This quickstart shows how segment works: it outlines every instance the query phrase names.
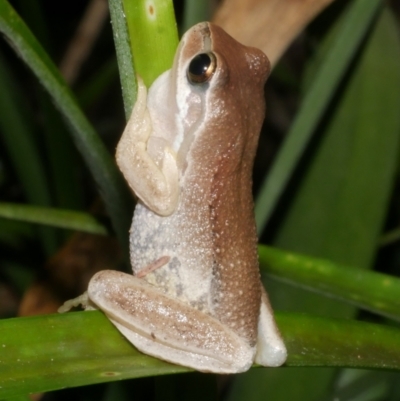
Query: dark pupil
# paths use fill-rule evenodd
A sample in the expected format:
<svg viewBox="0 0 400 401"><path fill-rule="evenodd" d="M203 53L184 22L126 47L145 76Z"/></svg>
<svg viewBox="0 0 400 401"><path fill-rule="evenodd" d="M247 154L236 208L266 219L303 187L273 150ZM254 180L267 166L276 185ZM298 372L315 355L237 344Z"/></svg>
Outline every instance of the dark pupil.
<svg viewBox="0 0 400 401"><path fill-rule="evenodd" d="M205 74L210 65L211 61L210 57L206 54L198 54L198 55L194 57L190 63L189 68L189 73L195 76L200 76Z"/></svg>

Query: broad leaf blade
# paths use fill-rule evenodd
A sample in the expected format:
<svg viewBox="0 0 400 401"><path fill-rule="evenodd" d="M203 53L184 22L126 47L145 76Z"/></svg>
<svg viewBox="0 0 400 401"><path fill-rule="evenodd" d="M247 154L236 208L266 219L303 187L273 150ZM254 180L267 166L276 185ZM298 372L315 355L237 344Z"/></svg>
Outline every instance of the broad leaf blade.
<svg viewBox="0 0 400 401"><path fill-rule="evenodd" d="M190 369L173 365L140 353L131 344L127 342L100 311L70 313L63 315L51 315L4 320L0 321L1 345L0 374L0 399L18 395L130 378L185 372ZM349 366L369 368L400 370L400 332L395 328L351 321L319 318L302 315L281 314L276 317L289 351L288 366Z"/></svg>

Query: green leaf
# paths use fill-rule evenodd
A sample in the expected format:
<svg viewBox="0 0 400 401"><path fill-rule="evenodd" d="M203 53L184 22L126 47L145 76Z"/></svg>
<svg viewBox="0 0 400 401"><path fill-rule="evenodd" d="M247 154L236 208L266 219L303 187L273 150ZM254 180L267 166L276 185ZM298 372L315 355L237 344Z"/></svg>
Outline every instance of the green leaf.
<svg viewBox="0 0 400 401"><path fill-rule="evenodd" d="M154 0L150 2L145 0L122 0L126 17L130 40L131 50L133 57L136 72L141 76L147 87L162 73L171 68L174 56L178 43L178 36L172 0Z"/></svg>
<svg viewBox="0 0 400 401"><path fill-rule="evenodd" d="M0 321L0 345L2 357L0 361L0 395L1 399L18 395L123 379L189 371L190 369L173 365L140 353L122 337L103 314L98 311L91 311L4 320ZM289 351L287 366L349 366L361 368L390 369L400 370L400 330L390 327L351 321L321 318L302 315L283 314L276 317ZM276 369L261 369L261 371L271 371Z"/></svg>
<svg viewBox="0 0 400 401"><path fill-rule="evenodd" d="M130 39L122 0L109 0L109 7L113 30L114 41L118 63L125 113L126 118L128 121L136 99L137 89L136 78L130 44Z"/></svg>
<svg viewBox="0 0 400 401"><path fill-rule="evenodd" d="M20 91L16 90L18 87L12 74L2 57L0 57L0 121L1 135L19 180L22 185L28 201L37 205L50 206L52 203L47 176L41 155L39 151L39 147L35 140L34 130L32 128L32 121L27 113L22 100L18 95ZM57 244L54 230L46 228L40 228L39 232L45 252L50 255L56 250Z"/></svg>
<svg viewBox="0 0 400 401"><path fill-rule="evenodd" d="M369 267L375 255L393 185L399 148L400 122L400 92L393 89L400 86L400 43L395 20L389 12L385 11L375 26L360 58L353 69L347 85L343 90L334 110L327 123L322 137L315 152L309 156L308 165L297 192L292 198L291 206L279 228L275 244L292 251L328 258L336 262L362 267Z"/></svg>
<svg viewBox="0 0 400 401"><path fill-rule="evenodd" d="M315 258L283 251L278 249L264 246L259 246L260 265L262 270L267 273L268 277L301 288L341 300L363 309L400 321L400 279L395 277L375 272L366 271L360 269L336 264L328 260Z"/></svg>
<svg viewBox="0 0 400 401"><path fill-rule="evenodd" d="M38 207L27 205L22 205L0 202L0 217L25 222L39 224L71 230L76 230L89 233L103 235L107 235L107 231L105 227L98 222L94 217L86 213L67 210Z"/></svg>
<svg viewBox="0 0 400 401"><path fill-rule="evenodd" d="M136 77L135 72L142 77L147 87L162 73L171 68L173 59L178 43L178 38L172 0L157 0L150 2L143 0L134 1L126 0L109 0L110 9L119 68L124 102L126 119L130 116L136 97Z"/></svg>
<svg viewBox="0 0 400 401"><path fill-rule="evenodd" d="M35 139L35 134L32 128L32 122L28 117L24 106L19 97L19 88L14 85L16 81L9 70L2 57L0 59L0 85L2 89L0 92L0 122L1 134L9 154L13 162L18 178L22 185L29 201L35 204L51 206L51 198L48 185L45 168Z"/></svg>
<svg viewBox="0 0 400 401"><path fill-rule="evenodd" d="M0 399L23 394L46 391L57 389L138 377L188 371L187 368L177 367L140 353L129 343L120 334L102 313L95 311L11 319L0 321L0 347L1 351L0 366Z"/></svg>
<svg viewBox="0 0 400 401"><path fill-rule="evenodd" d="M198 0L186 0L185 2L183 20L181 30L182 33L186 32L190 28L194 25L200 22L205 21L210 21L212 14L212 9L214 5L212 1L208 0L199 2Z"/></svg>
<svg viewBox="0 0 400 401"><path fill-rule="evenodd" d="M81 153L99 188L121 243L127 248L127 233L131 218L131 207L132 201L121 175L117 169L113 159L108 152L91 125L83 114L74 97L51 60L23 22L6 0L0 2L0 30L6 37L14 49L37 77L48 92L71 128L71 132L76 146Z"/></svg>
<svg viewBox="0 0 400 401"><path fill-rule="evenodd" d="M83 167L79 160L79 156L69 135L67 128L58 111L53 105L49 96L40 88L38 95L42 119L40 128L42 129L42 135L41 139L45 147L48 166L49 176L54 195L54 204L58 207L64 208L79 209L84 207L82 181L78 169Z"/></svg>
<svg viewBox="0 0 400 401"><path fill-rule="evenodd" d="M258 232L262 232L300 159L317 126L325 112L343 76L347 70L368 30L373 19L382 5L382 0L357 0L350 3L340 29L333 45L330 49L319 69L315 75L314 80L302 102L301 106L283 144L265 181L256 200L255 210Z"/></svg>

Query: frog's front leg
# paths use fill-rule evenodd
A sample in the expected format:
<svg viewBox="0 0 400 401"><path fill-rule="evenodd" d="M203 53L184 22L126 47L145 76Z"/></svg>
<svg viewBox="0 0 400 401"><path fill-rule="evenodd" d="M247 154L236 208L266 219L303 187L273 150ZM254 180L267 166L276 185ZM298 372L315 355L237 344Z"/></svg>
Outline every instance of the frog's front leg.
<svg viewBox="0 0 400 401"><path fill-rule="evenodd" d="M147 354L175 363L193 368L202 371L220 373L236 373L248 370L254 361L255 349L226 326L213 317L196 309L180 300L163 294L160 290L143 280L128 274L110 270L98 272L91 280L88 289L88 294L91 302L101 309L126 338L140 350Z"/></svg>
<svg viewBox="0 0 400 401"><path fill-rule="evenodd" d="M147 152L147 142L152 133L152 124L147 107L147 93L146 88L142 80L138 76L138 97L127 125L118 144L116 154L116 160L125 178L132 189L135 193L146 205L151 210L160 215L165 216L170 215L175 209L178 203L179 189L179 173L174 152L166 146L163 152L160 168Z"/></svg>

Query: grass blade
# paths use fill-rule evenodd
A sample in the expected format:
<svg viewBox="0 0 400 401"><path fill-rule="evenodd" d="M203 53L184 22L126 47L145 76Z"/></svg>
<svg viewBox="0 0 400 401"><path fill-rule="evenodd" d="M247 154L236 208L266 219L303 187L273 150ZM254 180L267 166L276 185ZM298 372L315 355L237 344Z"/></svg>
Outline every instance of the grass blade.
<svg viewBox="0 0 400 401"><path fill-rule="evenodd" d="M122 0L109 0L109 6L112 25L117 58L124 105L126 119L129 119L131 113L136 99L137 87L135 69L134 71L133 57L131 51L129 34L126 22L126 18Z"/></svg>
<svg viewBox="0 0 400 401"><path fill-rule="evenodd" d="M347 70L371 23L381 6L382 0L355 0L350 4L339 33L334 44L330 50L315 77L302 103L285 141L280 150L268 175L263 184L256 201L255 212L259 235L262 232L289 180L315 129L333 96L340 81Z"/></svg>
<svg viewBox="0 0 400 401"><path fill-rule="evenodd" d="M94 234L107 235L107 229L97 221L94 217L87 213L73 211L32 206L30 205L22 205L0 202L0 217L25 222L38 224L60 228L85 232Z"/></svg>
<svg viewBox="0 0 400 401"><path fill-rule="evenodd" d="M83 114L74 97L56 68L43 49L7 1L0 1L0 30L6 37L12 46L36 76L52 97L56 105L70 126L74 142L81 153L99 188L111 217L114 228L122 244L127 248L127 233L131 218L131 206L132 202L125 184L113 160L91 125Z"/></svg>
<svg viewBox="0 0 400 401"><path fill-rule="evenodd" d="M274 248L263 246L259 246L260 263L262 270L267 273L269 277L305 289L342 300L353 305L395 320L400 321L400 300L398 294L400 294L400 279L392 276L336 264L330 261L287 252Z"/></svg>
<svg viewBox="0 0 400 401"><path fill-rule="evenodd" d="M23 103L18 96L18 87L14 86L16 82L5 62L1 56L0 61L0 122L1 134L4 141L5 147L11 159L18 178L23 188L27 200L36 205L47 206L51 206L52 202L49 187L48 179L37 141L34 138L34 131L31 127L28 114L23 112ZM45 252L49 257L58 247L54 230L43 227L39 229L39 235Z"/></svg>

